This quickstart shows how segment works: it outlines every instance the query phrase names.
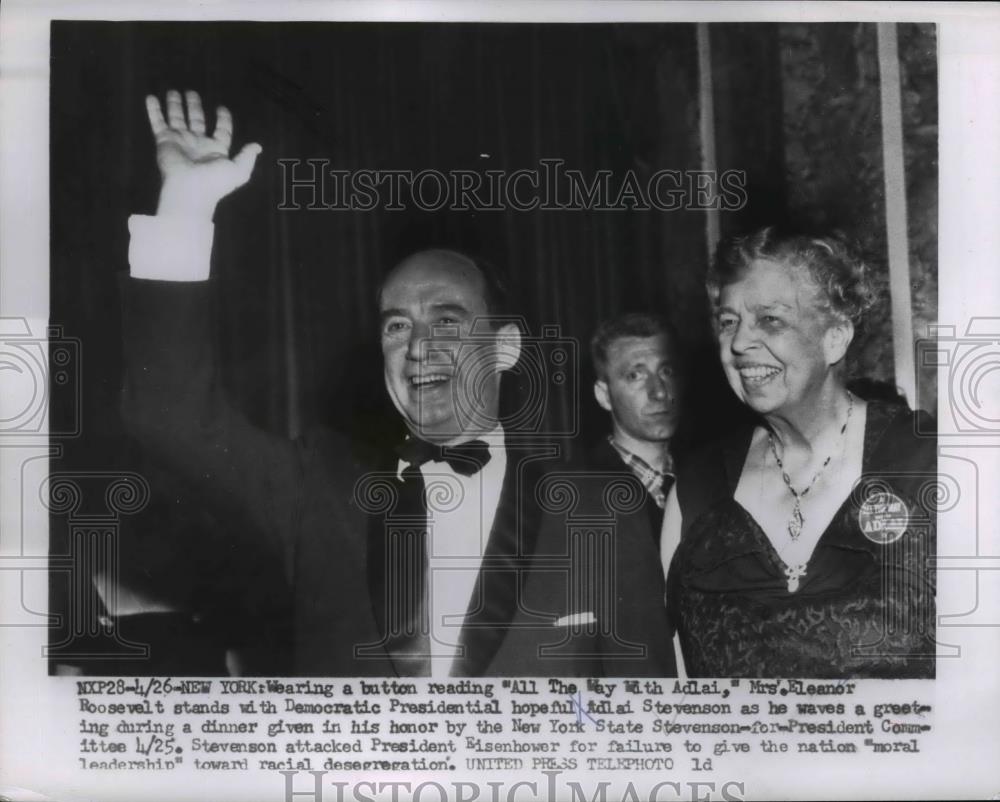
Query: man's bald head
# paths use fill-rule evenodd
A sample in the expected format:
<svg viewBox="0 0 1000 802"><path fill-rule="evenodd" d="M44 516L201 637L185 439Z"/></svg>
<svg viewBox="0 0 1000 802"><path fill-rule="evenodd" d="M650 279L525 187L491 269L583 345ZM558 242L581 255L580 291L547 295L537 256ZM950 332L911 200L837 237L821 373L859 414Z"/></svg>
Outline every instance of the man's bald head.
<svg viewBox="0 0 1000 802"><path fill-rule="evenodd" d="M494 317L510 315L509 296L505 281L494 266L485 260L477 259L458 251L447 249L428 249L408 255L387 273L379 287L377 299L380 311L383 307L383 300L387 288L397 287L403 282L410 284L424 284L433 280L453 283L456 288L460 286L482 300L484 314Z"/></svg>

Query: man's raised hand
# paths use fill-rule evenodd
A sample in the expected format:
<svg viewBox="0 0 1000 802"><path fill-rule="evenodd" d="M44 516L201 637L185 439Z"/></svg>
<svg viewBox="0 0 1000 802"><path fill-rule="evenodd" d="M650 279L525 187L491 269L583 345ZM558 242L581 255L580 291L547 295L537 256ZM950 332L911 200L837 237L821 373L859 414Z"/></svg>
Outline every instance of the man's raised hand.
<svg viewBox="0 0 1000 802"><path fill-rule="evenodd" d="M184 215L211 218L218 201L248 181L261 148L259 144L249 143L233 158L229 157L233 129L232 116L224 106L217 107L215 129L210 137L206 132L206 121L198 92L186 91L183 99L177 90L167 92L166 120L163 115L159 99L151 95L145 99L152 132L156 142L158 167L163 178L157 214Z"/></svg>

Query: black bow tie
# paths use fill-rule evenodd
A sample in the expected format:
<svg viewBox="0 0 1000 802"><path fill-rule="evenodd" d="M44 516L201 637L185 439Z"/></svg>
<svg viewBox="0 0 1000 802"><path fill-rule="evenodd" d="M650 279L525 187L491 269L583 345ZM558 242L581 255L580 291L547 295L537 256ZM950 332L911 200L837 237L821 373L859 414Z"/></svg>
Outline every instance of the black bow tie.
<svg viewBox="0 0 1000 802"><path fill-rule="evenodd" d="M476 473L489 462L491 457L487 443L482 440L474 440L452 446L437 445L418 438L410 437L398 446L397 453L400 459L416 468L427 462L447 462L456 473L466 476L470 476Z"/></svg>

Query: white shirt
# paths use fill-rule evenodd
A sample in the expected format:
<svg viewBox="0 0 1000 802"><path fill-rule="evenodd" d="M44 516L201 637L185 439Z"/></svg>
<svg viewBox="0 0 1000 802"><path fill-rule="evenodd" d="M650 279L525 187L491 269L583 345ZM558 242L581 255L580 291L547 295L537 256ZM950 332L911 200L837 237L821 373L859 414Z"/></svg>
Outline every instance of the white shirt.
<svg viewBox="0 0 1000 802"><path fill-rule="evenodd" d="M472 476L464 476L454 471L447 462L428 462L419 467L425 483L425 496L428 512L428 599L430 607L431 642L431 673L433 677L447 677L454 668L458 654L458 641L496 516L505 474L507 460L502 427L498 426L494 431L481 437L488 445L491 460ZM400 459L396 476L401 479L406 463Z"/></svg>
<svg viewBox="0 0 1000 802"><path fill-rule="evenodd" d="M211 254L215 225L208 221L181 216L155 216L133 215L129 219L130 242L129 253L130 274L133 278L178 281L204 281L209 279Z"/></svg>

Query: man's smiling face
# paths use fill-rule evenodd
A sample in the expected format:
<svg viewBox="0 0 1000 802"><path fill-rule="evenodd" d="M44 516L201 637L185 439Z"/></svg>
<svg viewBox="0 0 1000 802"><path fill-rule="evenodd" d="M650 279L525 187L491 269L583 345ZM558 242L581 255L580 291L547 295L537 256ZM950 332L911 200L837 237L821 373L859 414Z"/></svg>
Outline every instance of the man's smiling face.
<svg viewBox="0 0 1000 802"><path fill-rule="evenodd" d="M500 376L496 331L489 325L485 278L474 263L466 257L450 251L426 251L411 256L398 265L385 280L379 297L385 384L393 403L414 435L436 442L461 441L494 427L497 420Z"/></svg>

